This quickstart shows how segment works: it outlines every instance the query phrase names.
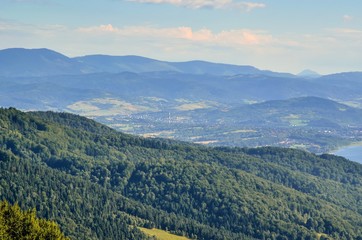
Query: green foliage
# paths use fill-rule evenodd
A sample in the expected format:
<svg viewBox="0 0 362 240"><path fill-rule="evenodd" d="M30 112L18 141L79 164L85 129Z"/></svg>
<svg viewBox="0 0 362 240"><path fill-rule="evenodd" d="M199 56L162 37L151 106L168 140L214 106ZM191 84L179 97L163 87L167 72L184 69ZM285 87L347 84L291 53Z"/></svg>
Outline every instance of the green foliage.
<svg viewBox="0 0 362 240"><path fill-rule="evenodd" d="M53 240L68 240L61 231L59 227L55 222L37 218L35 210L22 211L18 205L16 204L12 206L6 201L2 201L0 204L0 239L25 239L31 240L35 239L42 240L52 239Z"/></svg>
<svg viewBox="0 0 362 240"><path fill-rule="evenodd" d="M242 149L238 148L209 148L185 143L159 139L146 139L120 133L85 118L63 113L23 113L13 109L0 109L0 121L2 130L0 134L0 196L27 208L36 208L40 216L56 220L68 236L77 239L147 239L135 226L161 229L192 238L203 239L312 239L322 236L337 239L356 239L362 236L362 165L329 155L319 156L296 150L275 148Z"/></svg>

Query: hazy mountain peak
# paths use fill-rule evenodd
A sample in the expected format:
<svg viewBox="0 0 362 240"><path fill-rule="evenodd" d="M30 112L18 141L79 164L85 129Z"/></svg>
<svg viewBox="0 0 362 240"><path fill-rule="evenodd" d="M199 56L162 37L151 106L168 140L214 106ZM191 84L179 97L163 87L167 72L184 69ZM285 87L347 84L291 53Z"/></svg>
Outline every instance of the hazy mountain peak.
<svg viewBox="0 0 362 240"><path fill-rule="evenodd" d="M314 71L309 69L306 69L302 71L298 74L297 75L301 77L313 78L317 78L321 76L320 74Z"/></svg>
<svg viewBox="0 0 362 240"><path fill-rule="evenodd" d="M11 49L0 50L0 75L5 76L39 76L54 75L73 74L77 74L81 73L81 72L76 62L66 56L55 51L43 48L39 49L9 48Z"/></svg>
<svg viewBox="0 0 362 240"><path fill-rule="evenodd" d="M45 48L34 49L16 48L10 48L8 49L0 50L0 57L2 61L6 58L7 61L15 60L15 58L21 58L24 60L30 60L29 58L43 57L44 58L58 58L69 59L69 58L62 54L52 50Z"/></svg>

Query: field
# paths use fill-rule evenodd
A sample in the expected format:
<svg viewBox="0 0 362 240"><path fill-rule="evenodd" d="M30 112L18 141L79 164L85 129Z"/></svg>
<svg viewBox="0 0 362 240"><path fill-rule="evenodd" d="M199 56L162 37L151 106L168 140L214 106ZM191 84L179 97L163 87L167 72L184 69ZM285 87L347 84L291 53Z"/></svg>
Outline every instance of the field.
<svg viewBox="0 0 362 240"><path fill-rule="evenodd" d="M174 235L162 230L153 228L153 229L142 228L138 228L146 234L150 236L154 236L159 240L188 240L188 238L181 236Z"/></svg>

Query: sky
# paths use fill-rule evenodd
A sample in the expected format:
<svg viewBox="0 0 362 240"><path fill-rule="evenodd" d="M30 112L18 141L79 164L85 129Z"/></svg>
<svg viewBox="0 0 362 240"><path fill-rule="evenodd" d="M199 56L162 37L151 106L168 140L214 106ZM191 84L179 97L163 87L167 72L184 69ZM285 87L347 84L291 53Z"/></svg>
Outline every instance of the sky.
<svg viewBox="0 0 362 240"><path fill-rule="evenodd" d="M167 61L205 60L215 62L254 66L261 69L283 72L298 73L305 69L310 69L323 74L352 71L362 71L362 0L246 0L88 0L0 0L0 49L19 47L24 48L49 48L70 57L96 54L119 55L137 55Z"/></svg>

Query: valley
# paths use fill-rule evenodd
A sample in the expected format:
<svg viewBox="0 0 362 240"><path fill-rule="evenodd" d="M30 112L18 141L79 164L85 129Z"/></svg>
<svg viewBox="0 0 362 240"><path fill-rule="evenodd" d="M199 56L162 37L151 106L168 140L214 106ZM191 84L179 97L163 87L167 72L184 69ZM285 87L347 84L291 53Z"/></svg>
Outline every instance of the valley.
<svg viewBox="0 0 362 240"><path fill-rule="evenodd" d="M96 120L123 132L148 137L160 137L216 146L235 146L244 147L273 146L298 148L317 153L325 153L351 143L361 141L362 112L361 107L362 73L354 72L308 77L262 70L249 66L240 66L197 61L173 63L135 56L90 56L71 58L47 49L30 50L24 49L9 49L0 51L0 58L4 62L0 71L0 99L2 107L15 107L25 111L46 110L75 113ZM18 60L7 64L6 56L10 54L18 56Z"/></svg>
<svg viewBox="0 0 362 240"><path fill-rule="evenodd" d="M265 108L260 110L250 110L254 105L248 105L236 110L214 109L202 109L179 112L179 111L136 113L138 114L106 116L90 116L94 119L107 125L124 132L140 135L146 137L160 137L180 140L197 143L206 144L212 146L227 146L250 147L267 146L292 147L304 149L316 153L324 153L343 145L347 145L360 140L362 136L362 129L358 123L359 120L350 122L352 124L343 124L339 125L336 121L343 121L343 119L337 119L335 114L331 110L330 116L325 116L321 113L323 109L316 109L310 112L293 108L285 108L278 110ZM362 111L356 110L355 116L350 118L358 119L362 115ZM323 101L321 98L316 101ZM297 100L303 101L303 98ZM350 113L341 113L344 115Z"/></svg>

